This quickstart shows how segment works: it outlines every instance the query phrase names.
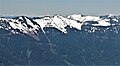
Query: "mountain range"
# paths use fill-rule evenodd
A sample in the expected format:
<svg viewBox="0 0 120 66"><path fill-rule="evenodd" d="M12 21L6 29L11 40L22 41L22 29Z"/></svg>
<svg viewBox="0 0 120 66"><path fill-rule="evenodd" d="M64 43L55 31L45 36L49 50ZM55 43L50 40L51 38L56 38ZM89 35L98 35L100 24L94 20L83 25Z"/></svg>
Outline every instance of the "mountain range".
<svg viewBox="0 0 120 66"><path fill-rule="evenodd" d="M3 29L8 30L15 34L19 34L20 33L28 35L36 39L37 40L39 40L38 36L37 38L38 32L39 30L43 30L41 31L45 33L44 28L54 28L63 33L67 33L67 27L72 28L76 28L74 29L81 30L82 28L82 26L105 26L103 27L107 26L111 26L120 25L120 16L112 15L111 14L103 16L90 16L84 15L78 14L80 15L75 14L66 16L61 16L57 14L53 15L55 16L51 16L35 17L20 16L4 17L0 17L0 28Z"/></svg>
<svg viewBox="0 0 120 66"><path fill-rule="evenodd" d="M112 65L110 66L116 65L120 65L120 16L118 15L112 15L96 16L92 16L77 14L70 15L66 16L63 16L56 14L52 16L37 16L33 17L27 16L6 16L0 17L0 66L15 65L84 65L94 65L92 66L99 65Z"/></svg>

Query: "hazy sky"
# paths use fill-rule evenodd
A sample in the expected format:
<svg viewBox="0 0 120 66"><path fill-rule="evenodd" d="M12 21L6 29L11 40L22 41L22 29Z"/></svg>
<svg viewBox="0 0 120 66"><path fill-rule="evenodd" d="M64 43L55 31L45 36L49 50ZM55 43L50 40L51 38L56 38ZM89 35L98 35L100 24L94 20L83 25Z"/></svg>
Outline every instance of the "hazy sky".
<svg viewBox="0 0 120 66"><path fill-rule="evenodd" d="M75 14L73 13L78 14L94 15L96 15L111 14L109 13L114 14L120 14L120 0L0 0L0 15L49 15L47 14L53 15L57 13L58 14L64 15Z"/></svg>

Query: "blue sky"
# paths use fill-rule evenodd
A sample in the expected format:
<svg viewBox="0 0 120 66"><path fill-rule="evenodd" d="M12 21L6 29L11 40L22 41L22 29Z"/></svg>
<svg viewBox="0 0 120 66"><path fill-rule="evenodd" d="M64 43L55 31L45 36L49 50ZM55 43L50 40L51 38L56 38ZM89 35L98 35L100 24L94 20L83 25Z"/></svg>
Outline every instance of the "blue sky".
<svg viewBox="0 0 120 66"><path fill-rule="evenodd" d="M75 14L73 13L78 14L94 15L96 15L111 14L109 13L114 14L120 14L120 0L0 0L0 15L46 15L50 14L48 15L53 15L57 13L58 14L64 15Z"/></svg>

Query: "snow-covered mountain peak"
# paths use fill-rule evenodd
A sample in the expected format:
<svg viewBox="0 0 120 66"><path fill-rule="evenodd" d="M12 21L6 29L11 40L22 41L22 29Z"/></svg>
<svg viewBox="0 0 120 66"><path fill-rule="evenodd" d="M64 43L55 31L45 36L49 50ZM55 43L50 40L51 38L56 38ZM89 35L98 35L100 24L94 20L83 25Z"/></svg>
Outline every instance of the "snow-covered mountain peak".
<svg viewBox="0 0 120 66"><path fill-rule="evenodd" d="M116 23L117 21L117 24L120 20L119 18L115 18L117 17L111 19L107 17L101 16L103 17L93 16L84 16L80 14L77 15L77 14L70 15L65 17L57 14L53 15L55 16L51 16L35 17L31 18L26 16L19 16L12 18L4 18L6 17L2 18L1 16L0 21L0 29L3 29L8 30L16 34L17 33L21 33L26 34L33 37L33 38L37 39L39 39L35 37L38 35L38 31L41 30L45 33L44 28L47 27L51 28L51 27L56 29L64 33L67 33L67 28L65 27L74 28L78 30L81 30L83 25L88 25L88 24L92 26L110 26L114 24L111 21L111 20Z"/></svg>

